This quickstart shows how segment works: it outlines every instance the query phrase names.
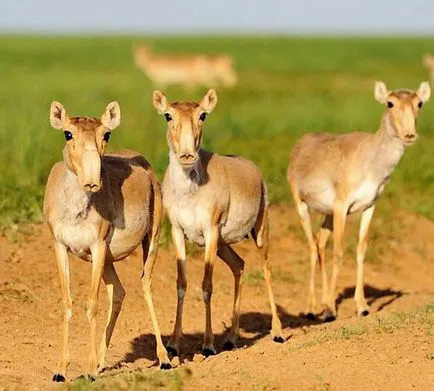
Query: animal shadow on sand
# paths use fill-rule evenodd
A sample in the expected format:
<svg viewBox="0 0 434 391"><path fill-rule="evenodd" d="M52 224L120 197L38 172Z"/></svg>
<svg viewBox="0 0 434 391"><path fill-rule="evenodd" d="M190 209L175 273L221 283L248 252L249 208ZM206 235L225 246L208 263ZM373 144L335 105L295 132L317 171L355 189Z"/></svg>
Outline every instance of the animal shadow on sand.
<svg viewBox="0 0 434 391"><path fill-rule="evenodd" d="M271 319L271 314L258 312L248 312L240 314L240 328L249 334L254 334L250 337L243 336L238 339L236 347L248 347L253 345L258 341L270 335ZM132 363L139 359L144 358L154 361L154 365L158 365L158 361L156 355L156 346L154 334L149 333L140 335L131 341L131 351L126 354L123 359L108 369L115 369L120 367L124 363ZM181 362L191 361L196 353L200 353L203 340L203 332L200 333L184 334L181 341L181 351L180 356ZM284 329L292 329L323 323L318 319L313 320L288 313L281 307L277 306L278 313ZM217 353L224 351L223 346L230 331L230 327L226 327L226 330L219 334L214 334ZM170 336L163 336L163 340L166 344ZM270 337L270 344L272 342Z"/></svg>
<svg viewBox="0 0 434 391"><path fill-rule="evenodd" d="M249 347L253 345L258 341L269 336L271 321L271 313L248 312L240 314L240 329L253 336L242 336L237 342L237 347ZM144 358L154 362L153 366L158 365L158 360L155 353L156 349L155 336L151 333L147 333L134 338L131 342L131 351L125 354L124 358L106 370L115 369L121 367L123 363L132 363L139 359ZM365 285L365 295L369 305L371 305L377 301L384 298L389 298L379 306L376 312L380 311L405 294L402 290L397 291L389 288L383 289L379 289L370 285ZM286 312L283 307L277 306L278 313L284 329L293 329L324 323L319 317L313 319L309 319L302 314L296 315ZM184 334L181 343L181 362L191 361L196 353L200 353L203 340L203 332L198 333L188 333ZM230 328L226 326L226 330L219 334L215 334L215 345L218 353L224 351L223 346L229 332ZM346 287L339 295L336 302L338 306L345 300L354 298L355 287ZM164 343L168 341L170 336L163 336Z"/></svg>
<svg viewBox="0 0 434 391"><path fill-rule="evenodd" d="M403 291L390 289L391 288L379 289L370 285L365 285L364 289L365 295L367 302L370 306L379 300L385 298L389 298L381 304L380 304L376 312L380 311L401 297L405 294ZM354 298L355 288L354 286L345 288L338 296L336 301L336 305L339 306L344 300Z"/></svg>

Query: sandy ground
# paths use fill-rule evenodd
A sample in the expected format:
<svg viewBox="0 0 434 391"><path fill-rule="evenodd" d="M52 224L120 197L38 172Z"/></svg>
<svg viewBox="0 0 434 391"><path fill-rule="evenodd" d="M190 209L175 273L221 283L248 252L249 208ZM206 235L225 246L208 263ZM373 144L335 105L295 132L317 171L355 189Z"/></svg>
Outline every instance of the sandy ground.
<svg viewBox="0 0 434 391"><path fill-rule="evenodd" d="M401 222L389 233L380 235L382 220L374 218L371 245L376 250L366 264L366 294L371 305L371 315L364 319L357 318L353 299L355 276L354 246L357 227L353 221L347 233L349 251L339 280L338 319L333 324L307 320L300 316L306 301L308 270L308 253L305 241L293 209L286 206L273 206L271 210L271 256L273 264L274 291L286 339L284 344L273 343L269 335L270 317L265 285L261 279L261 264L253 243L247 240L235 246L246 262L245 280L242 297L241 336L237 350L222 353L223 338L231 320L233 280L228 267L218 260L214 276L213 321L218 355L205 359L199 354L204 330L204 312L200 287L203 273L203 253L195 248L188 260L188 286L184 315L184 335L181 348L181 370L186 374L182 385L187 389L260 389L346 390L434 390L434 337L414 323L385 332L370 331L346 338L325 338L342 328L375 325L375 320L398 311L407 311L434 301L434 222L400 211L395 218ZM45 226L34 226L29 233L3 236L0 242L0 389L51 387L51 377L56 368L61 337L61 317L62 311L59 280L50 236ZM137 250L128 260L117 263L116 267L127 293L107 357L108 370L104 375L136 370L157 371L154 338L140 283L141 252ZM85 310L91 270L89 264L74 258L71 263L72 288L74 304L70 338L71 354L70 377L74 378L85 371L89 344L89 330ZM161 248L153 279L154 301L165 342L172 331L176 305L176 269L171 250ZM106 295L103 287L100 296L99 330L105 321Z"/></svg>

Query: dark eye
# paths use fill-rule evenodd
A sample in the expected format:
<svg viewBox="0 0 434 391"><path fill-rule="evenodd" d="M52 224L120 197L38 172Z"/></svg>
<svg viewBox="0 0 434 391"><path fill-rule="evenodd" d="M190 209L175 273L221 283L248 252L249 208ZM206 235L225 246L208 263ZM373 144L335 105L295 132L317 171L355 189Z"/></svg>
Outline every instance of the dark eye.
<svg viewBox="0 0 434 391"><path fill-rule="evenodd" d="M165 113L164 115L166 119L167 123L168 122L172 120L172 116L168 113Z"/></svg>
<svg viewBox="0 0 434 391"><path fill-rule="evenodd" d="M110 132L106 132L104 135L103 140L106 142L108 142L110 138L111 133Z"/></svg>
<svg viewBox="0 0 434 391"><path fill-rule="evenodd" d="M71 132L69 131L64 131L64 135L66 140L67 141L71 140L73 137Z"/></svg>
<svg viewBox="0 0 434 391"><path fill-rule="evenodd" d="M418 107L421 108L422 108L423 104L423 103L421 100L418 104Z"/></svg>
<svg viewBox="0 0 434 391"><path fill-rule="evenodd" d="M202 122L203 121L206 119L207 115L207 113L203 112L204 113L201 113L199 118Z"/></svg>
<svg viewBox="0 0 434 391"><path fill-rule="evenodd" d="M390 101L387 102L387 107L390 108L392 108L394 106L392 102Z"/></svg>

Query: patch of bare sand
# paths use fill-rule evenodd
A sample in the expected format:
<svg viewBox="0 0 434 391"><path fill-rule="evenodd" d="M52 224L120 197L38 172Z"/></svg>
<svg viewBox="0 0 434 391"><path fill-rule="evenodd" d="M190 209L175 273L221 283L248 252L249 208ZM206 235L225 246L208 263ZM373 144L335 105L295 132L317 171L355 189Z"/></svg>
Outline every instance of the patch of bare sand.
<svg viewBox="0 0 434 391"><path fill-rule="evenodd" d="M347 235L349 250L339 281L338 320L332 324L311 322L299 317L305 305L309 264L307 247L294 209L281 205L271 207L271 243L270 254L273 264L274 290L287 341L283 344L274 344L268 334L271 320L265 287L261 277L260 259L251 241L245 241L235 247L246 261L245 281L242 294L241 337L237 351L220 352L225 333L231 321L233 280L229 269L221 262L217 262L214 278L213 311L213 326L219 355L203 360L193 360L194 354L200 352L204 326L204 314L201 289L203 270L202 252L188 258L188 285L184 314L184 335L181 348L182 367L189 368L193 374L184 381L185 389L288 389L325 390L354 389L385 390L434 389L434 361L428 357L434 352L433 337L414 325L388 333L371 332L346 339L330 340L312 345L323 333L361 322L355 315L355 305L352 299L355 281L354 238L357 233L357 224L350 224ZM59 280L50 236L45 226L36 226L32 233L15 242L5 237L0 238L0 387L48 387L56 367L61 336L61 317L62 311ZM382 232L382 221L374 219L371 258L366 261L366 294L371 306L371 318L424 305L434 300L434 222L400 211L398 220L406 222L390 232ZM112 340L107 359L108 366L122 366L116 371L129 370L156 371L155 340L141 288L141 254L138 250L129 260L117 263L116 267L127 294ZM71 260L71 275L74 304L70 338L71 355L70 378L85 372L89 343L89 330L85 310L90 278L90 264L76 259ZM176 269L170 249L160 249L153 280L154 301L165 342L172 331L176 306ZM106 296L103 287L100 294L99 331L105 322Z"/></svg>

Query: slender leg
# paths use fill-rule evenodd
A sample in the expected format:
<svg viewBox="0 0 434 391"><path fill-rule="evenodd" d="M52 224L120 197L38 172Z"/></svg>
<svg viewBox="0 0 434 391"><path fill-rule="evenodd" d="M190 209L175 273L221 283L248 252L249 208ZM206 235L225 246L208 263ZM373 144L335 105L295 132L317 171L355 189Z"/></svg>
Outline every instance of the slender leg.
<svg viewBox="0 0 434 391"><path fill-rule="evenodd" d="M109 302L109 306L107 316L107 322L101 342L98 357L98 368L101 372L105 365L105 358L106 354L118 316L120 312L125 295L125 291L119 278L112 262L107 262L104 269L102 278L106 286Z"/></svg>
<svg viewBox="0 0 434 391"><path fill-rule="evenodd" d="M325 321L332 321L336 319L336 287L338 275L343 262L343 244L342 244L345 227L345 223L347 211L347 208L344 203L340 201L336 201L334 206L333 223L333 239L334 243L333 250L333 269L329 293L329 299L326 306L325 317Z"/></svg>
<svg viewBox="0 0 434 391"><path fill-rule="evenodd" d="M154 307L152 296L152 291L151 287L152 283L152 274L155 264L157 256L159 235L160 235L161 222L163 211L161 192L159 185L153 181L151 205L152 211L151 215L152 219L152 228L142 241L143 257L144 266L143 267L142 284L144 293L144 297L151 317L156 340L156 344L157 356L159 360L160 369L170 369L171 366L166 349L162 341L161 334Z"/></svg>
<svg viewBox="0 0 434 391"><path fill-rule="evenodd" d="M159 223L158 228L154 230L148 245L146 236L142 244L143 249L144 269L142 279L142 284L144 292L145 301L146 301L151 318L155 335L157 348L157 356L159 360L160 369L171 369L171 364L166 349L162 341L161 334L155 311L153 302L151 285L152 281L152 274L157 255L157 249L159 234Z"/></svg>
<svg viewBox="0 0 434 391"><path fill-rule="evenodd" d="M213 288L212 278L213 276L213 271L217 254L217 249L219 230L218 232L217 218L212 223L205 236L205 266L204 275L202 283L202 289L204 304L205 304L206 320L204 339L202 350L203 355L207 356L216 354L216 351L214 347L214 338L212 328L211 303L211 299Z"/></svg>
<svg viewBox="0 0 434 391"><path fill-rule="evenodd" d="M325 248L328 240L332 231L332 227L333 221L332 215L327 215L317 235L317 242L320 268L322 280L322 288L321 303L324 309L327 303L328 295L328 283L326 267L325 260Z"/></svg>
<svg viewBox="0 0 434 391"><path fill-rule="evenodd" d="M90 294L88 300L87 317L90 324L91 347L89 357L89 372L90 378L94 378L97 374L97 351L96 328L96 317L98 310L98 297L100 284L105 264L107 250L107 246L105 240L98 240L98 242L91 247L92 263L92 270Z"/></svg>
<svg viewBox="0 0 434 391"><path fill-rule="evenodd" d="M318 251L312 231L311 220L307 204L300 199L296 185L290 182L291 189L297 212L302 226L308 241L310 252L310 270L309 289L308 293L306 314L308 318L314 319L316 316L316 305L315 282L316 267L318 259Z"/></svg>
<svg viewBox="0 0 434 391"><path fill-rule="evenodd" d="M371 220L373 216L375 208L374 204L362 213L360 225L359 237L359 241L357 249L357 276L355 294L354 298L356 302L358 315L362 315L365 316L369 314L369 307L366 301L364 294L364 287L363 276L364 260L367 248L368 234Z"/></svg>
<svg viewBox="0 0 434 391"><path fill-rule="evenodd" d="M70 290L70 280L69 259L66 247L56 241L54 245L60 279L62 295L63 309L64 309L62 326L63 332L63 339L59 365L59 372L55 373L53 377L53 381L58 382L63 382L66 380L67 372L67 368L70 360L68 340L69 332L69 324L72 314L72 302Z"/></svg>
<svg viewBox="0 0 434 391"><path fill-rule="evenodd" d="M239 321L242 280L242 276L244 269L244 262L229 244L218 249L217 254L230 268L234 277L234 295L233 312L231 332L223 347L227 350L231 350L235 347L235 343L239 336Z"/></svg>
<svg viewBox="0 0 434 391"><path fill-rule="evenodd" d="M269 300L272 316L272 323L271 336L275 342L283 343L284 341L281 323L278 316L272 288L271 273L271 264L268 256L269 242L268 219L268 207L264 206L261 224L258 234L258 239L256 242L260 252L263 262L263 266L264 278L266 283Z"/></svg>
<svg viewBox="0 0 434 391"><path fill-rule="evenodd" d="M177 356L179 353L179 345L182 334L182 322L184 298L187 286L187 283L185 267L185 261L186 257L184 233L180 227L176 227L172 223L172 239L176 254L177 264L177 306L176 319L172 336L167 345L167 349L173 356Z"/></svg>

